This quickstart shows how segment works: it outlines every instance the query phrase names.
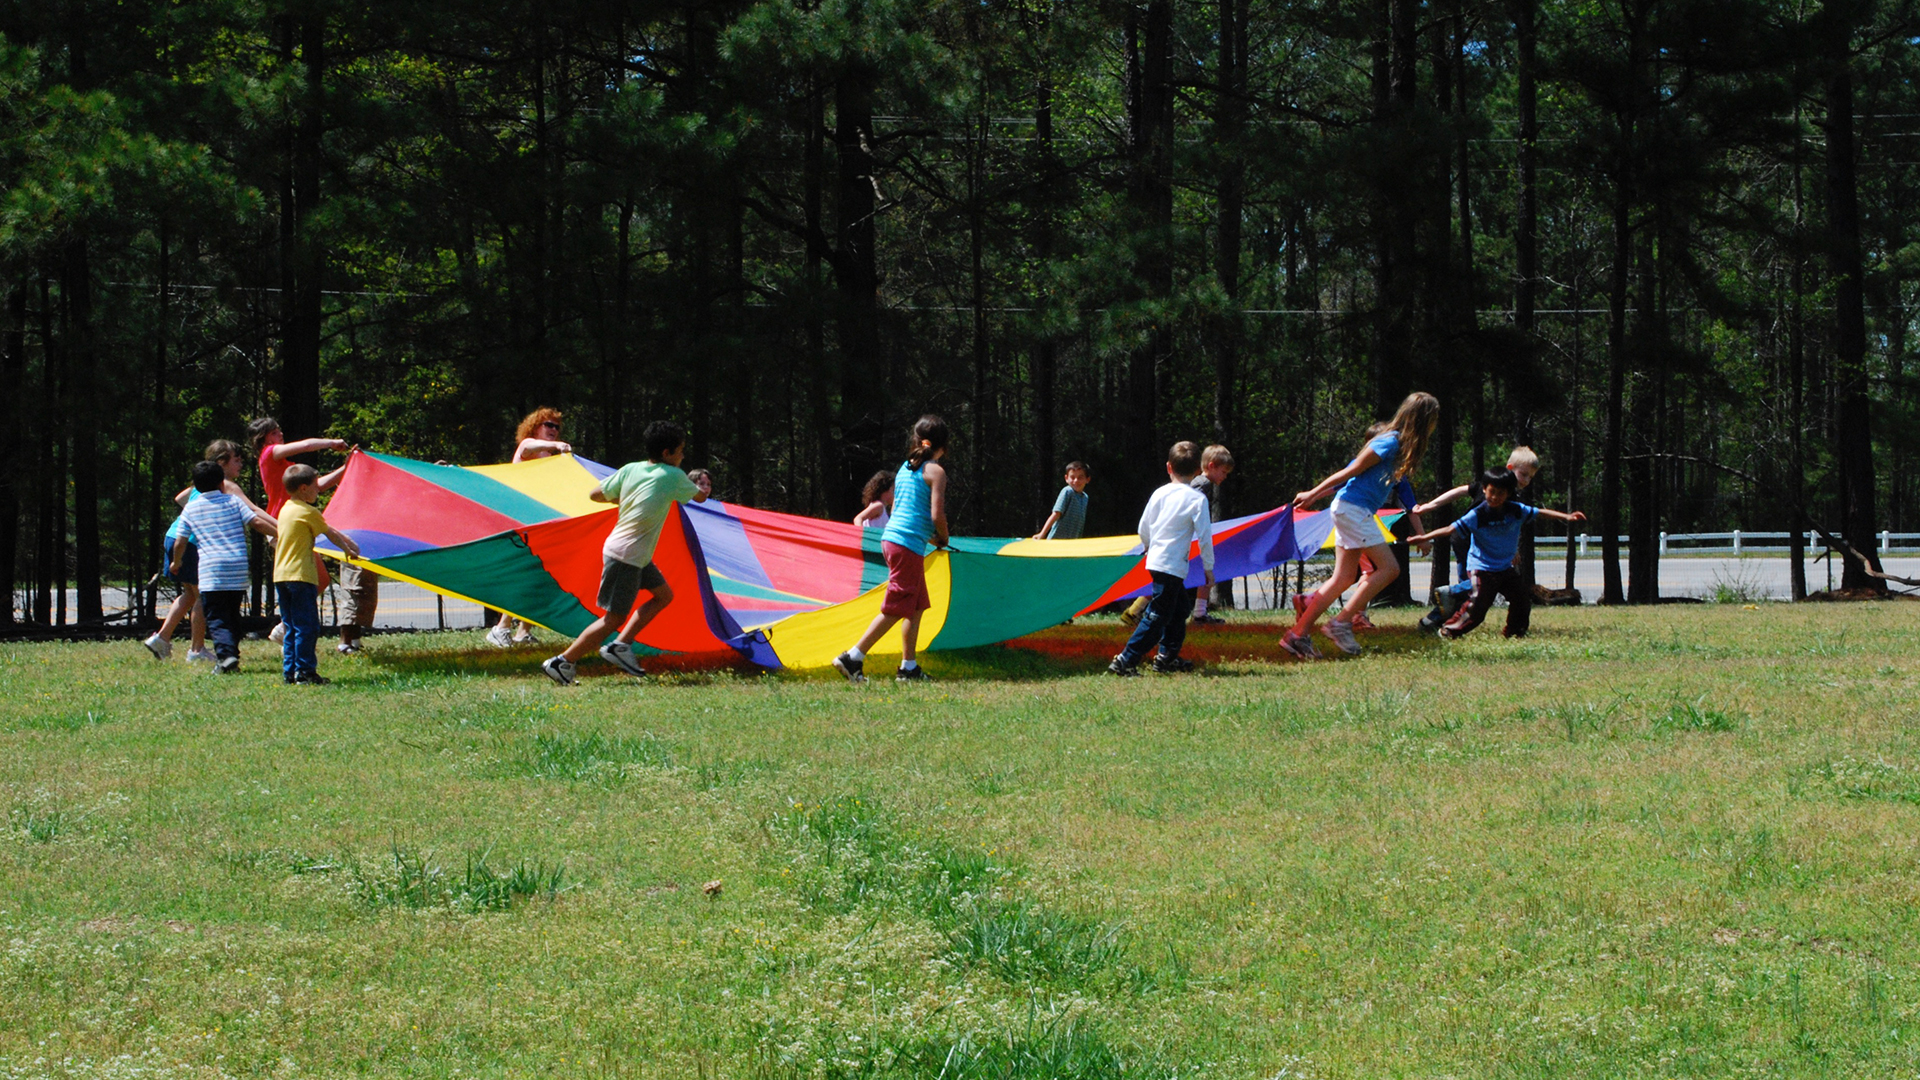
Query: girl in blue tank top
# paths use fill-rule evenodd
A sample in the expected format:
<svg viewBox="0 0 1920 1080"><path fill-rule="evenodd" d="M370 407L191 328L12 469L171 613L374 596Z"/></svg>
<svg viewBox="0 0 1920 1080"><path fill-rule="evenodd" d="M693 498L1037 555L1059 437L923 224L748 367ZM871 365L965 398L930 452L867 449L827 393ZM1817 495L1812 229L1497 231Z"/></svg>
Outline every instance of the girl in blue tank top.
<svg viewBox="0 0 1920 1080"><path fill-rule="evenodd" d="M907 457L894 476L892 514L881 536L881 547L888 569L888 579L880 610L858 642L831 662L853 684L866 682L863 667L867 654L896 623L901 623L902 661L895 680L914 683L928 678L915 659L921 614L932 605L923 570L927 542L944 549L948 541L945 508L946 473L942 464L950 435L943 419L932 414L921 417L911 433Z"/></svg>

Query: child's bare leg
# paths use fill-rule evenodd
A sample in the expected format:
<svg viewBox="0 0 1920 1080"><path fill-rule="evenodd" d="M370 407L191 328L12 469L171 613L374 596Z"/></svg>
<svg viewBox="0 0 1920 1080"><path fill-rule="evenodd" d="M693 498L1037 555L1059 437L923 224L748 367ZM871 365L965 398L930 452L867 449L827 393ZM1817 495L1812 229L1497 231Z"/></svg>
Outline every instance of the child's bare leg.
<svg viewBox="0 0 1920 1080"><path fill-rule="evenodd" d="M1360 549L1336 549L1336 561L1333 573L1325 583L1313 593L1297 620L1292 632L1295 636L1304 636L1310 633L1322 614L1331 606L1341 593L1358 579Z"/></svg>
<svg viewBox="0 0 1920 1080"><path fill-rule="evenodd" d="M917 637L921 619L921 613L917 611L912 615L901 620L902 628L903 663L915 663L917 644Z"/></svg>
<svg viewBox="0 0 1920 1080"><path fill-rule="evenodd" d="M670 586L663 583L656 589L651 591L648 601L636 609L618 635L618 641L630 645L645 626L671 603L674 595Z"/></svg>
<svg viewBox="0 0 1920 1080"><path fill-rule="evenodd" d="M191 639L191 648L196 651L205 651L207 631L204 606L197 601L197 595L189 618Z"/></svg>
<svg viewBox="0 0 1920 1080"><path fill-rule="evenodd" d="M883 614L876 615L869 627L856 644L854 648L864 655L874 647L880 639L896 622L900 621L899 617ZM917 628L917 615L914 622Z"/></svg>
<svg viewBox="0 0 1920 1080"><path fill-rule="evenodd" d="M1400 571L1397 559L1393 555L1391 549L1382 544L1365 550L1366 557L1372 564L1373 569L1364 576L1337 618L1341 621L1351 621L1356 615L1365 611L1369 603L1378 593L1399 576Z"/></svg>
<svg viewBox="0 0 1920 1080"><path fill-rule="evenodd" d="M184 617L190 612L197 613L198 592L195 586L183 585L180 592L172 603L157 632L159 639L163 641L169 641ZM197 635L204 633L196 627Z"/></svg>
<svg viewBox="0 0 1920 1080"><path fill-rule="evenodd" d="M597 649L598 645L613 628L606 616L602 616L589 625L561 655L568 663L576 663L589 653Z"/></svg>

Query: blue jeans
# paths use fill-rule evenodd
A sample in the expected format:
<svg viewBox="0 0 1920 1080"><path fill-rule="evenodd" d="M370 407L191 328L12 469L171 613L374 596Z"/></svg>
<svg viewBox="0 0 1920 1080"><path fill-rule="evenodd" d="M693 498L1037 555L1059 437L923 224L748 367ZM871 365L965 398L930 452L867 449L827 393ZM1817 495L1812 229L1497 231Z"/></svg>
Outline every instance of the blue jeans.
<svg viewBox="0 0 1920 1080"><path fill-rule="evenodd" d="M318 586L305 582L275 582L276 593L282 621L286 627L283 642L283 676L290 682L317 676L316 646L320 625L317 602Z"/></svg>
<svg viewBox="0 0 1920 1080"><path fill-rule="evenodd" d="M1119 657L1123 665L1136 665L1157 643L1162 658L1176 659L1184 642L1187 620L1194 606L1193 593L1186 588L1183 576L1151 571L1152 587L1148 606Z"/></svg>
<svg viewBox="0 0 1920 1080"><path fill-rule="evenodd" d="M207 636L217 659L238 658L237 642L240 633L241 609L245 594L244 590L215 590L201 592L207 627Z"/></svg>

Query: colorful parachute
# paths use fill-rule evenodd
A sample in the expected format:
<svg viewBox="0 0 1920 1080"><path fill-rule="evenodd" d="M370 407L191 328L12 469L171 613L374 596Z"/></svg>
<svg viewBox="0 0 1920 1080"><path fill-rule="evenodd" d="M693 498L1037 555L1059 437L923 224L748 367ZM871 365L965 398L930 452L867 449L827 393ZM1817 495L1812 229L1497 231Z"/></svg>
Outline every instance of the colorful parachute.
<svg viewBox="0 0 1920 1080"><path fill-rule="evenodd" d="M588 497L611 469L570 454L511 465L458 468L357 451L325 512L330 524L352 535L361 548L359 563L382 574L501 610L564 635L576 635L602 613L596 604L602 548L617 511ZM661 652L742 656L764 666L820 667L857 638L878 611L886 575L877 530L711 501L682 506L663 530L655 561L675 594L672 603L641 633L640 644ZM950 550L929 555L926 573L933 606L923 617L919 642L927 650L961 648L1007 640L1062 622L1073 615L1144 591L1147 581L1136 536L1063 541L955 537ZM1318 551L1332 529L1326 513L1296 516L1284 508L1215 525L1216 573L1221 580L1260 572ZM897 628L875 651L898 651ZM1188 583L1198 585L1205 575L1195 557Z"/></svg>

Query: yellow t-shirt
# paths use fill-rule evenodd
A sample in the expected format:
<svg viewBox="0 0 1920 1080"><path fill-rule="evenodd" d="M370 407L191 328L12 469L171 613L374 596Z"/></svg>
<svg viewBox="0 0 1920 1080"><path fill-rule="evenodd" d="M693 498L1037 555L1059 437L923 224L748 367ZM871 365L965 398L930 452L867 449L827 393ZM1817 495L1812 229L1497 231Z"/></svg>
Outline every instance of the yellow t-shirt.
<svg viewBox="0 0 1920 1080"><path fill-rule="evenodd" d="M327 526L320 511L311 504L289 498L278 514L278 536L273 571L273 582L304 582L318 586L313 550L315 537L325 533Z"/></svg>

